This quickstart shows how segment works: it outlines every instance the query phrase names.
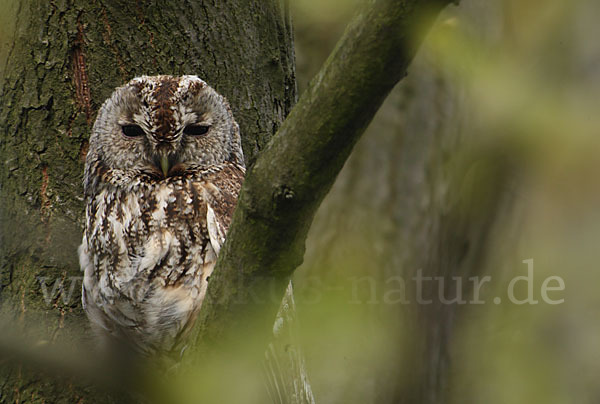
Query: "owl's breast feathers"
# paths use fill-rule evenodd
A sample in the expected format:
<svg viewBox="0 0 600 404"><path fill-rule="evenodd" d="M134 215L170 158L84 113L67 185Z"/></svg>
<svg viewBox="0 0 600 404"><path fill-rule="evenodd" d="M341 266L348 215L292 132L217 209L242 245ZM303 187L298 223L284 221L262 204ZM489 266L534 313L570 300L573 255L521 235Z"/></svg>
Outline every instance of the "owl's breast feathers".
<svg viewBox="0 0 600 404"><path fill-rule="evenodd" d="M225 163L187 172L183 175L159 180L146 173L131 177L121 175L118 170L104 170L99 166L94 176L96 193L87 195L86 228L79 252L81 268L84 272L83 299L85 309L96 331L131 345L136 349L147 353L157 350L168 350L174 347L179 337L190 325L203 300L210 275L231 220L244 175L244 168L232 163Z"/></svg>

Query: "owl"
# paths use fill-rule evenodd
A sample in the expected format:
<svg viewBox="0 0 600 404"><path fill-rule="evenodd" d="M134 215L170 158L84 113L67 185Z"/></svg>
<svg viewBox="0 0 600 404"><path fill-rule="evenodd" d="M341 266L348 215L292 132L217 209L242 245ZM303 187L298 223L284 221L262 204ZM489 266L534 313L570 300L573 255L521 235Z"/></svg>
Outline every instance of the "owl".
<svg viewBox="0 0 600 404"><path fill-rule="evenodd" d="M208 281L225 238L245 172L239 129L226 100L197 76L141 76L116 89L100 109L91 134L84 175L84 190L86 205L85 230L79 252L80 265L83 272L82 302L93 329L105 340L144 354L173 351L192 324L205 296Z"/></svg>

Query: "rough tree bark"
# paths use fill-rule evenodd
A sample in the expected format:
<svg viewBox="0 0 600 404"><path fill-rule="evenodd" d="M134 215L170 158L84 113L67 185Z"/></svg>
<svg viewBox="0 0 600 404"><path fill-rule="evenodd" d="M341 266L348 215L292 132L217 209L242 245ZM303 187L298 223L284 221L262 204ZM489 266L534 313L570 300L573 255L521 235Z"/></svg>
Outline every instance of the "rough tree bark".
<svg viewBox="0 0 600 404"><path fill-rule="evenodd" d="M87 326L81 309L79 290L81 285L76 253L81 234L83 209L81 178L90 129L99 106L115 87L139 74L198 74L229 99L243 134L243 146L249 164L277 130L296 99L292 33L288 9L284 1L248 1L202 2L178 0L138 2L111 0L69 1L24 0L7 4L14 17L14 32L10 38L3 38L0 53L0 160L4 166L0 170L0 286L1 312L19 326L18 332L33 334L32 338L43 343L65 343L80 338ZM0 402L106 402L102 396L73 386L53 382L15 366L1 365ZM52 293L50 304L45 303L44 292ZM64 288L53 289L56 281L64 281Z"/></svg>

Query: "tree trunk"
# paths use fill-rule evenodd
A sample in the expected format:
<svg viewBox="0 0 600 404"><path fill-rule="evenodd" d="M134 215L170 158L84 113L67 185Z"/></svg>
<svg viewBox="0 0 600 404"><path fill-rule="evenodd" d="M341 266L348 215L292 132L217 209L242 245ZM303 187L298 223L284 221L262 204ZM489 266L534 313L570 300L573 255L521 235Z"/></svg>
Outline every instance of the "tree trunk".
<svg viewBox="0 0 600 404"><path fill-rule="evenodd" d="M228 98L241 129L246 160L250 164L276 131L296 100L295 74L291 24L285 1L248 1L234 0L214 3L176 0L159 2L123 1L55 1L26 0L5 6L14 18L14 32L1 42L0 55L0 160L5 164L0 173L0 287L1 311L21 333L26 333L41 344L67 343L78 340L87 332L87 322L80 306L81 278L75 252L81 239L83 210L81 178L89 133L97 110L115 87L138 75L169 74L196 74ZM3 365L0 402L107 402L106 396L66 383L48 382L47 377L13 366Z"/></svg>

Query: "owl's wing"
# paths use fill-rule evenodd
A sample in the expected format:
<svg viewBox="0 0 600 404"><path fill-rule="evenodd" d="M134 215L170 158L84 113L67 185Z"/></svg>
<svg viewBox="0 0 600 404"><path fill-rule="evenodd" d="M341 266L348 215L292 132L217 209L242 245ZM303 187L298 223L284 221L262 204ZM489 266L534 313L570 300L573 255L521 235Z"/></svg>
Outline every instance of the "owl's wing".
<svg viewBox="0 0 600 404"><path fill-rule="evenodd" d="M217 256L225 240L225 236L228 230L237 201L238 196L244 177L244 168L236 164L231 163L227 163L216 173L209 176L204 184L204 197L207 207L207 229L209 234L211 245Z"/></svg>

